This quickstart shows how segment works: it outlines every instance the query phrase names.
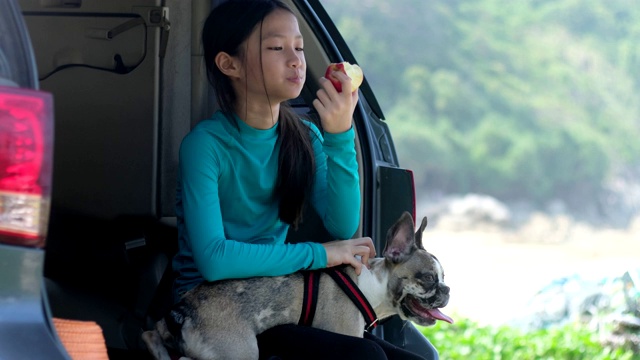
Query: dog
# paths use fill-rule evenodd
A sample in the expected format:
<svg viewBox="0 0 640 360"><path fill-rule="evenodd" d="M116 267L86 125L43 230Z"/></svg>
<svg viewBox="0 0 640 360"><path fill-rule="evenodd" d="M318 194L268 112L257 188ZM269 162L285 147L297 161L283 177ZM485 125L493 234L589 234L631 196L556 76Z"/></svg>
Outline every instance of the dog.
<svg viewBox="0 0 640 360"><path fill-rule="evenodd" d="M184 355L183 359L258 359L259 355L256 336L269 328L283 324L297 323L305 302L304 277L300 271L286 276L239 279L203 283L186 293L165 318L157 322L155 328L142 334L142 338L152 356L158 360L169 360L168 347ZM383 256L369 260L369 269L363 266L359 277L351 266L344 266L343 273L353 280L373 309L379 320L395 315L423 326L432 326L440 319L453 324L452 319L438 310L448 304L450 288L444 283L444 271L437 258L425 250L422 244L422 234L427 224L427 217L423 218L420 228L414 233L415 226L411 215L406 211L388 231ZM317 305L311 326L346 335L362 337L365 330L365 317L336 283L325 276L318 284Z"/></svg>

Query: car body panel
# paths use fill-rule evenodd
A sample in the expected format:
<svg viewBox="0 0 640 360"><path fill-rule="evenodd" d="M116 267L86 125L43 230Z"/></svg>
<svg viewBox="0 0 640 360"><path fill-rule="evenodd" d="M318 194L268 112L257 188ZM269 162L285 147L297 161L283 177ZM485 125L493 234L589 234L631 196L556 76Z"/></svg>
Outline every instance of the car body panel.
<svg viewBox="0 0 640 360"><path fill-rule="evenodd" d="M51 315L47 307L46 295L43 291L42 275L43 271L44 253L41 249L32 249L20 247L0 245L0 301L0 346L0 357L8 359L34 359L41 358L43 354L47 354L47 359L68 359L68 355L58 339L50 321Z"/></svg>

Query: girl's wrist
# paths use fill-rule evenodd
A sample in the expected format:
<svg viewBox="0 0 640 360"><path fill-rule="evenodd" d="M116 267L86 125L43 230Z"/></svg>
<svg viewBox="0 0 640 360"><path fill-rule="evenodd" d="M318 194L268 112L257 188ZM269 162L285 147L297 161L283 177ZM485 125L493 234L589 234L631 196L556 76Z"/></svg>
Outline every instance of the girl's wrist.
<svg viewBox="0 0 640 360"><path fill-rule="evenodd" d="M352 126L351 122L348 126L337 127L333 128L334 127L328 128L323 128L324 132L327 133L336 135L348 132L352 127Z"/></svg>

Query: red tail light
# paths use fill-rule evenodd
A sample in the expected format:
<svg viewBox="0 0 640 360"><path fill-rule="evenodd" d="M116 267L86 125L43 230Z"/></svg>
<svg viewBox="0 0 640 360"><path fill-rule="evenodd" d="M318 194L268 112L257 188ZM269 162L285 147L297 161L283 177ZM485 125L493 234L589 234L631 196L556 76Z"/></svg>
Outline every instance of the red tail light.
<svg viewBox="0 0 640 360"><path fill-rule="evenodd" d="M53 100L51 94L40 91L0 86L0 243L6 243L37 247L42 247L45 241L50 207L53 129Z"/></svg>

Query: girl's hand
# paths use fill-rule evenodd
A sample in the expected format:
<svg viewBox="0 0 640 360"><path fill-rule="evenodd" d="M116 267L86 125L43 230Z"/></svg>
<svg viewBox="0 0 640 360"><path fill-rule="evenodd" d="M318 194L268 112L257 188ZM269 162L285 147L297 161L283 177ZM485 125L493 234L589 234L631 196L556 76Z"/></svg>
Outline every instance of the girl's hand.
<svg viewBox="0 0 640 360"><path fill-rule="evenodd" d="M324 131L330 133L341 133L350 129L352 125L352 118L358 99L358 90L351 93L343 91L339 93L327 78L321 77L320 82L321 87L317 92L317 98L313 101L313 105L319 114ZM340 80L343 89L351 89L351 80L347 75L342 72L333 72L333 75Z"/></svg>
<svg viewBox="0 0 640 360"><path fill-rule="evenodd" d="M347 240L340 240L323 243L325 249L327 254L327 267L332 267L344 264L347 264L353 266L358 276L361 272L362 265L369 267L368 260L376 255L375 249L371 238L366 237ZM354 256L358 255L362 258L359 260Z"/></svg>

